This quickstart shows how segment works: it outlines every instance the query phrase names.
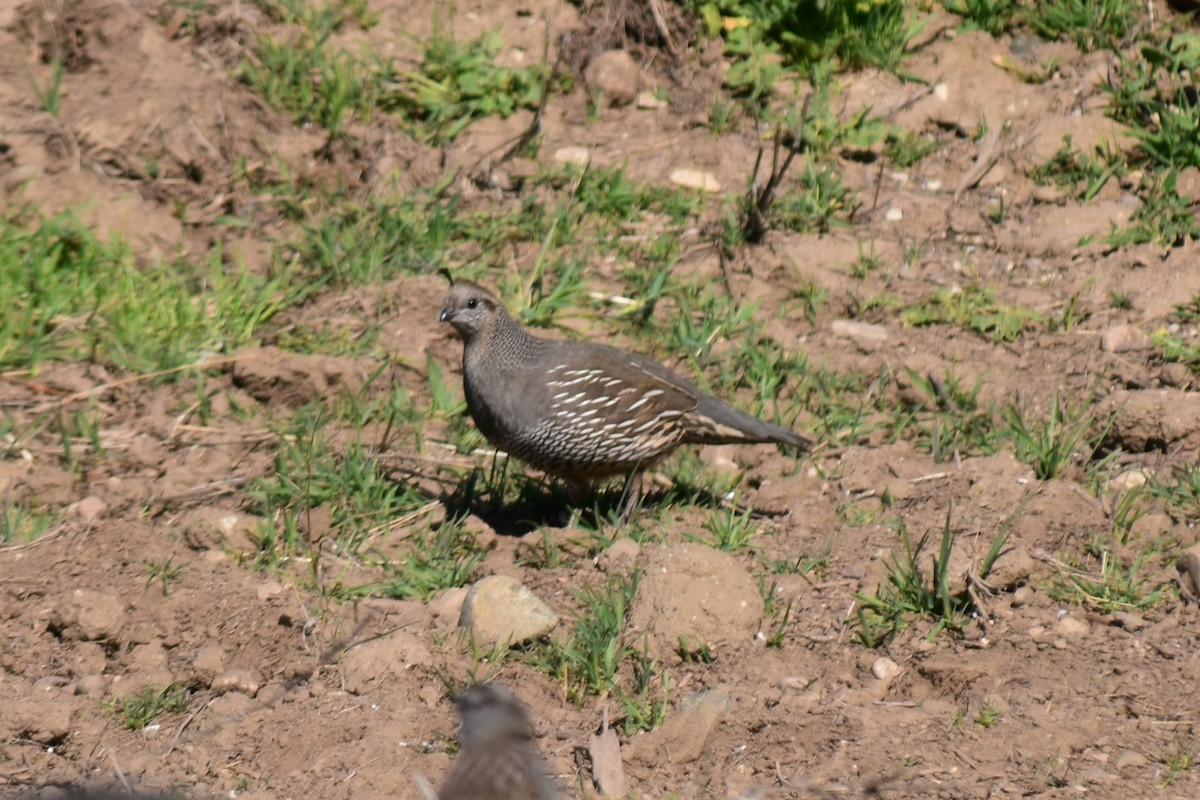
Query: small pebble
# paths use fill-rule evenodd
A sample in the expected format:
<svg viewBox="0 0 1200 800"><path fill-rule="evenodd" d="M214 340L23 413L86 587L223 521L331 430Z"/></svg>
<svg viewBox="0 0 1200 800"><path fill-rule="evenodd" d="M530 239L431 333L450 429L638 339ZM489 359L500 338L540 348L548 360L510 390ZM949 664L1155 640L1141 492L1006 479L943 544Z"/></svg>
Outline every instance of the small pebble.
<svg viewBox="0 0 1200 800"><path fill-rule="evenodd" d="M881 681L889 682L901 673L901 668L897 663L888 657L884 656L876 659L873 663L871 669L874 676Z"/></svg>

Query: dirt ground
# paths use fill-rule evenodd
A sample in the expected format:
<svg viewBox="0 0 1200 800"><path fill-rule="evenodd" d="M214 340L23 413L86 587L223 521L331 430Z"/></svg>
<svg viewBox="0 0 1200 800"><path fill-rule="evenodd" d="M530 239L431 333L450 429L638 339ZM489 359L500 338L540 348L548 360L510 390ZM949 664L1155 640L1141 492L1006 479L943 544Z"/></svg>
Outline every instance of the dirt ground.
<svg viewBox="0 0 1200 800"><path fill-rule="evenodd" d="M761 616L712 635L712 663L682 663L667 649L672 682L667 726L622 742L628 785L633 797L1200 797L1200 768L1168 772L1170 754L1200 755L1200 614L1177 593L1146 611L1104 614L1052 599L1044 589L1069 554L1112 527L1114 505L1083 488L1078 470L1044 482L1009 452L938 463L911 443L879 441L816 453L798 469L771 446L719 450L747 470L756 502L786 510L762 524L772 557L827 552L828 568L814 576L779 575L778 597L793 608L782 647L765 647ZM64 511L66 521L38 541L0 549L0 797L38 797L38 786L128 783L144 790L262 800L419 799L414 772L438 785L452 759L455 717L441 678L464 682L476 667L454 636L453 597L430 603L379 599L327 603L286 576L249 569L232 556L254 522L236 487L273 469L270 411L318 392L295 376L315 369L284 352L271 359L274 383L265 396L230 368L208 382L258 411L207 427L184 424L194 384L117 383L96 393L106 456L81 478L63 468L57 437L31 434L0 468L0 496ZM1027 176L1071 135L1076 148L1128 140L1103 113L1111 56L1038 41L1038 59L1059 58L1059 74L1043 84L1026 84L993 63L1013 42L952 29L953 18L936 16L904 68L927 86L873 71L846 76L835 106L871 112L945 144L905 173L874 159L842 158L843 180L859 194L851 225L817 237L775 233L728 264L699 246L680 268L726 273L732 292L778 311L795 276L819 281L830 293L815 323L798 316L771 321L769 335L833 369L982 377L982 398L1048 410L1056 397L1100 392L1099 406L1117 413L1107 446L1121 449L1114 476L1193 463L1200 444L1200 408L1189 373L1164 364L1148 344L1110 353L1101 336L1119 324L1147 334L1166 325L1173 305L1200 292L1200 247L1078 245L1130 216L1134 200L1115 183L1087 205L1039 187ZM128 0L30 0L0 5L0 203L31 201L49 211L72 207L102 235L121 234L144 260L225 245L230 256L264 268L284 225L265 216L236 236L213 222L224 213L254 214L254 202L230 178L238 159L276 164L371 195L390 185L426 186L457 164L470 164L528 123L528 114L478 122L445 151L415 143L380 119L354 128L357 149L319 155L325 139L270 109L235 78L253 36L271 24L252 3L207 4L194 26L172 25L174 4ZM719 88L720 59L699 58L680 70L636 47L646 88L665 90L667 108L605 108L590 116L582 85L548 103L541 155L582 143L598 164L626 164L630 177L665 185L678 167L710 171L725 188L743 186L757 145L749 129L714 138L702 123ZM877 509L885 496L913 533L939 535L950 506L960 575L1017 509L999 577L963 636L926 638L928 625L914 624L881 651L863 648L848 625L857 592L874 592L898 546L893 528L846 519L846 502ZM1000 344L953 326L909 327L885 307L868 319L884 336L847 335L835 322L880 291L908 303L976 278L999 287L1005 301L1051 316L1073 306L1085 321L1067 330L1034 330ZM351 306L377 309L387 346L423 371L426 351L456 377L460 344L435 321L445 283L431 275L314 299L306 314L334 313ZM612 701L571 704L548 676L514 659L498 675L532 707L543 750L561 784L578 796L588 740ZM457 3L456 36L499 29L508 63L541 56L547 23L556 33L582 24L578 7L558 0ZM0 376L0 403L22 431L48 406L123 378L91 364L60 363ZM481 573L517 576L569 621L573 587L603 579L605 564L591 559L544 570L518 565L518 550L541 538L501 535L479 519L474 527L489 549ZM380 24L347 32L411 67L432 20L432 3L373 0ZM151 684L190 687L189 711L141 731L129 731L103 702ZM705 740L669 723L687 695L720 689L728 707ZM1162 507L1137 521L1138 532L1184 549L1197 543L1195 516ZM49 50L68 53L61 116L42 113L32 85L46 85ZM714 603L733 602L736 580L692 585L683 573L667 593L706 593ZM374 369L369 358L321 361L328 380ZM186 566L165 595L143 565L173 561ZM866 245L885 267L859 280L848 273ZM697 525L684 514L661 538L681 543ZM1147 581L1172 581L1173 562L1147 564ZM731 556L749 581L763 572L752 557ZM984 117L997 137L972 138ZM1008 212L1000 222L987 213L1001 200Z"/></svg>

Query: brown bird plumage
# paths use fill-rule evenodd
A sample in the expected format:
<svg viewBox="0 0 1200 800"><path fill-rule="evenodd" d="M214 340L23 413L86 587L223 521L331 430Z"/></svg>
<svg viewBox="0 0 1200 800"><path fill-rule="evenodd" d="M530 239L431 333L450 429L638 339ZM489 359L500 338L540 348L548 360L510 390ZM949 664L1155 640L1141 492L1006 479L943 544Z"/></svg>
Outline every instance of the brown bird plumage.
<svg viewBox="0 0 1200 800"><path fill-rule="evenodd" d="M498 684L482 684L466 690L458 698L458 709L461 717L460 752L439 794L439 800L559 800L560 796L533 741L533 726L523 706L507 688Z"/></svg>
<svg viewBox="0 0 1200 800"><path fill-rule="evenodd" d="M510 316L494 295L474 283L456 280L449 289L440 318L452 325L464 341L463 365L464 387L468 408L479 429L492 444L531 465L566 481L576 499L590 480L637 472L658 462L682 444L779 443L809 451L814 442L794 432L745 413L708 394L659 363L635 353L600 344L548 339L532 335Z"/></svg>

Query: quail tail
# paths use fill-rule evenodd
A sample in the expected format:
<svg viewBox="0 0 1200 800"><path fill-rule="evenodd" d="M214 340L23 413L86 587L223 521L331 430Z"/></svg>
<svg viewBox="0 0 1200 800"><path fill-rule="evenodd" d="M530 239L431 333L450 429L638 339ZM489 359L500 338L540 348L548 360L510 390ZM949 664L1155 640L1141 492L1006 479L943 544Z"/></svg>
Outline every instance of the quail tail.
<svg viewBox="0 0 1200 800"><path fill-rule="evenodd" d="M684 421L688 430L682 442L696 444L725 444L770 443L783 444L807 451L814 447L814 441L795 432L745 413L713 397L705 395L700 397L697 407L687 414Z"/></svg>

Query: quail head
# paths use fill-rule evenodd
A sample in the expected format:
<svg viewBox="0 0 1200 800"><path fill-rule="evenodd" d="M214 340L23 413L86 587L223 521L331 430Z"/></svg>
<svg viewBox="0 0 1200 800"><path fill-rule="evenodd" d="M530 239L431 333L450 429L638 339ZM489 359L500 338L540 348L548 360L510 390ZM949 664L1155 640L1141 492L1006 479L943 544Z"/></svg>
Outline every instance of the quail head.
<svg viewBox="0 0 1200 800"><path fill-rule="evenodd" d="M467 406L479 429L494 446L566 482L577 500L591 480L638 472L658 462L682 444L777 443L809 451L814 442L787 429L746 414L707 393L655 361L632 352L600 344L548 339L532 335L511 317L493 294L468 280L452 283L440 314L463 338L463 377Z"/></svg>
<svg viewBox="0 0 1200 800"><path fill-rule="evenodd" d="M558 800L559 794L533 741L533 726L523 706L506 687L494 683L475 686L462 693L457 701L461 719L460 752L439 795L439 800Z"/></svg>

